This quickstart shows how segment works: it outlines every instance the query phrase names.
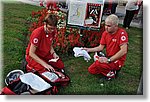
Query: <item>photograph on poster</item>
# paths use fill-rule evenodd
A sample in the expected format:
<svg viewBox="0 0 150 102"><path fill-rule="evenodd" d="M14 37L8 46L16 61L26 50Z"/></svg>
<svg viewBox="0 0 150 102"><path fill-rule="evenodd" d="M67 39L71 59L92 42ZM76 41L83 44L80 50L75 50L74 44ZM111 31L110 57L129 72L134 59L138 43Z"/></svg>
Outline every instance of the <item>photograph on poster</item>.
<svg viewBox="0 0 150 102"><path fill-rule="evenodd" d="M70 1L69 4L68 22L68 24L73 25L85 27L89 27L100 28L101 16L102 18L103 4L104 0L95 1L97 0L91 1L82 0L79 0L75 1Z"/></svg>
<svg viewBox="0 0 150 102"><path fill-rule="evenodd" d="M84 19L85 15L86 5L85 4L87 3L81 2L70 2L69 7L68 22L68 24L80 26L83 26L84 24Z"/></svg>
<svg viewBox="0 0 150 102"><path fill-rule="evenodd" d="M100 27L101 16L99 16L103 13L101 13L102 5L100 4L96 4L88 3L87 6L86 15L84 23L85 28L86 27L90 26L88 27Z"/></svg>

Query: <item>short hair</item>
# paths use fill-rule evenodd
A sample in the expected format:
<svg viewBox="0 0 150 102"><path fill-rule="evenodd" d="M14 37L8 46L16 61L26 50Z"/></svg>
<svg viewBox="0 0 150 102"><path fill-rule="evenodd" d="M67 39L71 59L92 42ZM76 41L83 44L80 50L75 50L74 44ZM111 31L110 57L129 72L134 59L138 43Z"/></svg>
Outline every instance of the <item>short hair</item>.
<svg viewBox="0 0 150 102"><path fill-rule="evenodd" d="M56 15L52 14L47 14L44 20L44 22L45 22L50 25L53 26L57 26L57 22L58 22Z"/></svg>
<svg viewBox="0 0 150 102"><path fill-rule="evenodd" d="M115 14L112 14L108 16L105 20L106 21L112 22L112 24L118 25L119 21L118 15L117 17Z"/></svg>

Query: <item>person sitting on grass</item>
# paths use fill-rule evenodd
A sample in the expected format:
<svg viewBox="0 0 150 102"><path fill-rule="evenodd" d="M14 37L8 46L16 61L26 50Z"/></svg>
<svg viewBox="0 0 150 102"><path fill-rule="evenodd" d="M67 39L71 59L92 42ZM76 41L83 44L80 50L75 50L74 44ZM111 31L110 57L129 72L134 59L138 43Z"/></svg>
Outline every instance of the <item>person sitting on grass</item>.
<svg viewBox="0 0 150 102"><path fill-rule="evenodd" d="M52 44L57 32L57 17L53 14L47 14L46 18L45 16L44 25L40 27L39 27L33 31L30 37L30 41L26 50L26 58L27 64L26 68L27 72L31 72L36 71L40 73L42 73L46 71L50 71L54 72L58 69L60 70L64 69L64 64L57 54L56 53L53 48ZM57 59L57 61L51 61L51 59Z"/></svg>
<svg viewBox="0 0 150 102"><path fill-rule="evenodd" d="M100 45L96 47L92 48L83 48L83 50L86 50L88 52L97 52L102 51L106 46L106 56L104 57L98 57L96 61L88 68L89 73L94 74L100 74L104 75L107 80L109 80L116 77L116 71L119 71L124 64L124 61L125 63L128 47L128 36L127 32L123 29L118 27L118 24L119 20L117 16L113 14L112 14L108 16L105 21L105 30L102 35L102 37L100 41Z"/></svg>

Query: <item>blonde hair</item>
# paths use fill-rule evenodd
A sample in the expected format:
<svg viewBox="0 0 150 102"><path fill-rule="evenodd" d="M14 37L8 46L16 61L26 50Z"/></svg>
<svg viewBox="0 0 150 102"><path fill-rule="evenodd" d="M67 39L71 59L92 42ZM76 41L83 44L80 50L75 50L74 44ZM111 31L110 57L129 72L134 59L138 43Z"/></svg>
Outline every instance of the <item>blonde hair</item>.
<svg viewBox="0 0 150 102"><path fill-rule="evenodd" d="M117 17L115 14L112 14L110 15L106 18L105 22L108 21L108 22L112 22L112 24L117 25L118 25L119 21L118 15Z"/></svg>

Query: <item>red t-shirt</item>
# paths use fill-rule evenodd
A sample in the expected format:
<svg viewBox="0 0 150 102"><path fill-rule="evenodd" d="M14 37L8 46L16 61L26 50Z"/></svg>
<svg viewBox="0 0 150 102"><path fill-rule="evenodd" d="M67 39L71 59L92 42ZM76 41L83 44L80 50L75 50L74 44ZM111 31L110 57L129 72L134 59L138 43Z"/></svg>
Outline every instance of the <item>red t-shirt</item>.
<svg viewBox="0 0 150 102"><path fill-rule="evenodd" d="M101 41L100 39L100 44L105 45L106 45L106 53L107 57L110 57L114 55L120 50L120 46L125 43L128 43L128 35L124 29L120 28L119 28L115 34L110 34L105 31L102 36ZM117 60L121 61L121 65L123 65L126 58L126 54L124 55L119 59Z"/></svg>
<svg viewBox="0 0 150 102"><path fill-rule="evenodd" d="M42 26L38 28L33 31L30 37L30 41L26 50L26 54L28 58L29 57L28 54L29 56L29 51L31 44L31 43L35 45L37 48L35 52L35 54L39 56L40 58L44 58L48 55L50 54L51 47L50 47L54 38L56 31L52 33L46 34L45 29L44 31L44 26Z"/></svg>

